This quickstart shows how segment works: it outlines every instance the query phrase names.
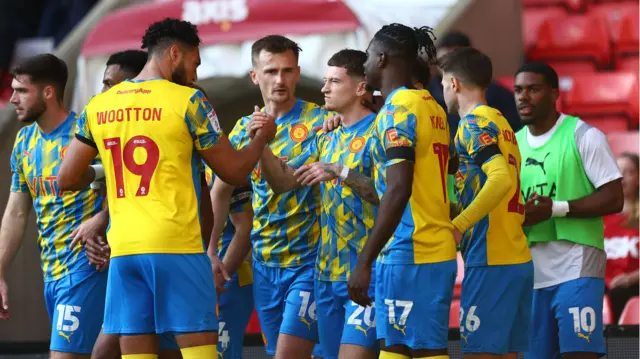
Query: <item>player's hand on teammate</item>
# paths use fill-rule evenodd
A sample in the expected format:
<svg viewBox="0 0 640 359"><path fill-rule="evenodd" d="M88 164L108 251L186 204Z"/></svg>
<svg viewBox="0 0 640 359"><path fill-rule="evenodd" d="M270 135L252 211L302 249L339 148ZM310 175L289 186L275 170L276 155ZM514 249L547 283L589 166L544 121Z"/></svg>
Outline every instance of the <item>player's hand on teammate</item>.
<svg viewBox="0 0 640 359"><path fill-rule="evenodd" d="M218 298L222 292L226 292L225 284L231 280L231 278L226 269L224 264L217 255L213 255L215 256L210 256L214 278L214 282Z"/></svg>
<svg viewBox="0 0 640 359"><path fill-rule="evenodd" d="M552 208L553 202L550 197L542 196L539 195L534 191L525 205L525 220L522 226L531 226L547 220L551 218L552 212Z"/></svg>
<svg viewBox="0 0 640 359"><path fill-rule="evenodd" d="M4 276L0 277L0 305L1 303L0 312L0 320L3 319L10 319L9 313L8 296L8 285Z"/></svg>
<svg viewBox="0 0 640 359"><path fill-rule="evenodd" d="M318 126L311 129L315 132L322 130L324 133L328 133L336 129L340 126L342 122L342 118L341 115L336 115L324 121L322 126Z"/></svg>
<svg viewBox="0 0 640 359"><path fill-rule="evenodd" d="M371 274L372 270L371 265L367 265L359 261L348 279L348 291L349 297L352 301L361 306L366 307L371 305L372 301L368 294L371 280Z"/></svg>
<svg viewBox="0 0 640 359"><path fill-rule="evenodd" d="M463 235L461 231L459 230L454 226L453 229L453 235L456 245L459 245L462 239Z"/></svg>
<svg viewBox="0 0 640 359"><path fill-rule="evenodd" d="M83 223L73 231L71 235L72 241L69 248L73 248L79 244L85 247L85 252L90 264L96 266L97 270L101 271L107 269L110 255L110 248L105 239L106 237L106 228L103 220L98 216L94 216L94 217Z"/></svg>
<svg viewBox="0 0 640 359"><path fill-rule="evenodd" d="M275 120L273 115L262 112L258 106L254 106L254 112L251 116L251 120L248 127L248 136L252 139L258 134L265 137L269 143L275 136L277 128L275 124Z"/></svg>
<svg viewBox="0 0 640 359"><path fill-rule="evenodd" d="M294 172L298 182L299 183L304 186L312 186L325 181L330 181L338 178L342 165L323 162L316 162L301 167Z"/></svg>

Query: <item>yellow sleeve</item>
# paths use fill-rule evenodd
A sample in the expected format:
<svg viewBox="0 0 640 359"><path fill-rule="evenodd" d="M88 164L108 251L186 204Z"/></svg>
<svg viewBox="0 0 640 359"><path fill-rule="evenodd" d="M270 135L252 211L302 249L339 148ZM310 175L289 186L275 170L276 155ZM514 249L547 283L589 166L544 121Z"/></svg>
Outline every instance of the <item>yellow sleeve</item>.
<svg viewBox="0 0 640 359"><path fill-rule="evenodd" d="M512 180L509 174L508 165L503 156L495 156L494 158L486 162L482 166L483 172L487 175L487 179L484 185L476 197L466 209L453 220L453 225L462 232L464 232L497 207L507 194L512 185Z"/></svg>

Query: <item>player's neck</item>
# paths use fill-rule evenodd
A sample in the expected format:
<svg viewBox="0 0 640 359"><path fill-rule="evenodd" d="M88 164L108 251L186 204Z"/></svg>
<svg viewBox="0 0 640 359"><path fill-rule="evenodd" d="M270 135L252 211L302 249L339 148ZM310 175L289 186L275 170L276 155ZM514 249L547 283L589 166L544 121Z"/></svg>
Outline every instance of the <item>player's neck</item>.
<svg viewBox="0 0 640 359"><path fill-rule="evenodd" d="M459 96L459 108L458 115L462 118L471 112L478 105L487 105L485 96L482 90L470 92L464 96Z"/></svg>
<svg viewBox="0 0 640 359"><path fill-rule="evenodd" d="M47 110L40 116L36 122L41 132L45 134L48 134L52 132L57 128L66 120L69 115L69 113L64 107L60 106L49 106Z"/></svg>
<svg viewBox="0 0 640 359"><path fill-rule="evenodd" d="M133 80L142 80L142 81L161 78L171 81L172 75L170 72L164 71L160 65L156 61L152 60L147 62L142 70Z"/></svg>
<svg viewBox="0 0 640 359"><path fill-rule="evenodd" d="M295 105L297 101L297 99L294 95L290 100L284 103L277 103L270 101L264 100L266 112L271 115L276 119L278 119L282 117L292 110Z"/></svg>
<svg viewBox="0 0 640 359"><path fill-rule="evenodd" d="M551 130L554 127L558 120L560 115L557 111L554 110L547 116L542 120L534 123L527 126L530 133L534 136L539 136L544 134Z"/></svg>
<svg viewBox="0 0 640 359"><path fill-rule="evenodd" d="M370 110L363 106L358 102L338 113L342 116L342 123L345 127L349 127L356 124L364 118L372 113Z"/></svg>
<svg viewBox="0 0 640 359"><path fill-rule="evenodd" d="M390 73L389 76L383 76L380 91L382 96L385 101L390 94L398 88L405 87L409 89L413 88L413 83L411 74L398 71L397 73Z"/></svg>

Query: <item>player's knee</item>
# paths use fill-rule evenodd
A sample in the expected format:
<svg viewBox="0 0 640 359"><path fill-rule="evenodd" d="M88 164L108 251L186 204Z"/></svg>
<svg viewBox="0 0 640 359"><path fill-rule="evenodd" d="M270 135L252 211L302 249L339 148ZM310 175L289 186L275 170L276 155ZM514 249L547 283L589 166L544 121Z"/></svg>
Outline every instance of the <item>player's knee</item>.
<svg viewBox="0 0 640 359"><path fill-rule="evenodd" d="M287 334L281 333L278 338L275 359L302 358L311 358L315 344L315 343L309 340L299 337Z"/></svg>
<svg viewBox="0 0 640 359"><path fill-rule="evenodd" d="M176 334L175 339L180 349L187 348L205 346L213 345L216 346L218 342L218 335L217 331L215 332L204 332L181 334ZM184 351L183 356L184 358Z"/></svg>
<svg viewBox="0 0 640 359"><path fill-rule="evenodd" d="M339 359L348 359L352 358L369 359L374 359L378 358L378 351L373 349L358 345L348 344L341 344L339 352Z"/></svg>
<svg viewBox="0 0 640 359"><path fill-rule="evenodd" d="M91 359L116 359L120 358L119 335L110 335L101 333L98 338L95 344L92 352Z"/></svg>
<svg viewBox="0 0 640 359"><path fill-rule="evenodd" d="M89 359L91 356L88 354L71 353L65 352L51 351L50 354L50 359Z"/></svg>

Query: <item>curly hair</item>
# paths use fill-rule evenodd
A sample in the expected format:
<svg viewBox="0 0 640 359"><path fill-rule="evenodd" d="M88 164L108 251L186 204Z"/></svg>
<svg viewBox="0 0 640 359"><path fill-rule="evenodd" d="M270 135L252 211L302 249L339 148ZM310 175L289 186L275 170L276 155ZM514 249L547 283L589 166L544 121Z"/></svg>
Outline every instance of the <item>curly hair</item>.
<svg viewBox="0 0 640 359"><path fill-rule="evenodd" d="M196 26L189 22L171 18L165 18L165 19L151 24L147 29L142 39L142 44L141 48L148 49L149 53L154 53L164 50L173 43L178 42L185 45L197 47L201 44L201 40L198 35L198 31Z"/></svg>
<svg viewBox="0 0 640 359"><path fill-rule="evenodd" d="M436 38L432 28L425 26L418 28L412 28L402 24L396 23L384 26L374 35L374 39L392 56L404 57L407 61L412 61L418 58L420 54L425 53L429 64L435 65L437 61L437 51L434 42Z"/></svg>

